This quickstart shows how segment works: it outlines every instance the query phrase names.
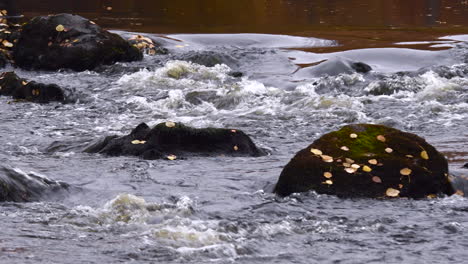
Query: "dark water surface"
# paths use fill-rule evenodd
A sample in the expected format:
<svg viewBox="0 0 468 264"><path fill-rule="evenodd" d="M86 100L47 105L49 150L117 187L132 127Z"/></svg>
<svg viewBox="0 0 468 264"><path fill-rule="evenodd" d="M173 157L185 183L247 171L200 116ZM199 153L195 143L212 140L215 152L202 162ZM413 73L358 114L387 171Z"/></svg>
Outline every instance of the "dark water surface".
<svg viewBox="0 0 468 264"><path fill-rule="evenodd" d="M17 13L29 17L40 14L67 12L79 13L126 37L141 31L168 49L169 55L146 56L142 62L123 63L83 72L31 72L15 69L21 77L46 83L56 83L72 92L76 102L68 104L9 103L10 98L0 97L0 162L22 174L32 172L75 186L67 195L52 195L37 203L5 203L0 205L0 263L367 263L464 263L468 257L468 207L466 198L460 196L423 200L341 199L311 192L280 199L269 193L283 167L295 153L323 134L347 124L360 122L383 124L422 135L448 157L451 173L457 177L468 176L467 170L460 167L468 161L468 8L466 1L199 1L33 1L17 0ZM242 129L271 154L261 158L196 158L172 161L146 161L131 157L110 157L81 153L84 146L108 134L125 134L141 122L154 124L169 120L199 127L214 126ZM357 73L351 66L356 62L364 62L374 69L368 73ZM168 71L181 71L181 79L170 78ZM233 71L243 72L243 78L231 77ZM468 193L468 187L458 183L458 188Z"/></svg>

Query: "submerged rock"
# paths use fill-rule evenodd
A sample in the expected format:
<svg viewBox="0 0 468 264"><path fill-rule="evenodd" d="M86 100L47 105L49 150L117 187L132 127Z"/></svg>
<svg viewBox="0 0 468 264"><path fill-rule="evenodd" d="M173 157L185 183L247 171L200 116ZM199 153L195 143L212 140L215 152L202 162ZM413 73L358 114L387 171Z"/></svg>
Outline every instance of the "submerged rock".
<svg viewBox="0 0 468 264"><path fill-rule="evenodd" d="M93 22L78 15L64 14L59 15L36 17L21 27L22 31L13 51L13 58L18 66L27 69L37 69L54 70L65 68L80 71L92 69L99 65L105 64L110 64L121 61L128 62L142 59L142 54L138 49L116 34L111 33L102 29Z"/></svg>
<svg viewBox="0 0 468 264"><path fill-rule="evenodd" d="M295 192L301 192L313 190L319 193L335 195L342 197L404 197L419 198L430 197L440 194L450 195L455 192L449 181L447 161L444 156L422 138L414 134L404 132L381 125L360 124L346 126L337 131L326 134L301 151L286 165L281 174L274 190L277 194L285 196Z"/></svg>
<svg viewBox="0 0 468 264"><path fill-rule="evenodd" d="M13 72L5 72L0 75L0 95L11 96L15 99L21 100L25 100L34 102L45 103L52 101L64 101L65 99L64 93L62 89L55 84L45 84L39 83L32 81L28 81L19 77Z"/></svg>
<svg viewBox="0 0 468 264"><path fill-rule="evenodd" d="M65 183L48 179L49 178L32 173L26 173L18 169L2 166L0 166L0 202L28 202L37 201L48 196L53 195L68 189L69 185Z"/></svg>
<svg viewBox="0 0 468 264"><path fill-rule="evenodd" d="M186 126L180 123L167 122L159 124L152 128L148 127L145 123L138 125L129 135L121 137L111 136L87 148L84 152L95 153L100 153L112 156L138 156L144 159L175 159L180 156L214 156L218 155L241 156L259 156L265 153L256 147L252 140L243 132L239 130L231 129L210 128L198 129Z"/></svg>

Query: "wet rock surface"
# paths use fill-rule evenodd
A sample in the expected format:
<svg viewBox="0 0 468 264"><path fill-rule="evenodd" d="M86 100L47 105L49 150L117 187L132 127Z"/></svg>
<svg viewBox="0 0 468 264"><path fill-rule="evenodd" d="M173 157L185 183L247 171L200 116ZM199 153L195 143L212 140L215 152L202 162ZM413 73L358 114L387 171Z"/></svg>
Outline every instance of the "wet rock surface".
<svg viewBox="0 0 468 264"><path fill-rule="evenodd" d="M161 123L152 128L144 123L137 126L129 135L121 137L113 136L107 137L102 141L88 147L84 152L95 153L100 153L112 156L138 156L144 159L152 160L157 159L175 159L179 157L200 156L216 156L220 155L237 156L260 156L265 152L257 148L251 139L242 131L233 129L208 128L198 129L186 126L180 123L167 122Z"/></svg>
<svg viewBox="0 0 468 264"><path fill-rule="evenodd" d="M372 198L389 197L406 197L417 198L434 197L440 194L452 195L454 191L449 179L447 161L444 156L422 138L416 135L380 125L359 124L346 126L337 131L326 134L301 151L286 165L281 174L274 191L278 194L284 196L296 192L302 192L313 190L319 193L335 195L342 197L368 197Z"/></svg>
<svg viewBox="0 0 468 264"><path fill-rule="evenodd" d="M6 166L0 166L0 202L29 202L38 201L51 195L55 195L58 193L68 190L70 186L65 183L49 179L46 177L32 173L26 173L20 170Z"/></svg>
<svg viewBox="0 0 468 264"><path fill-rule="evenodd" d="M128 39L129 43L135 47L143 53L150 55L165 54L163 55L168 54L168 50L167 49L162 47L153 40L149 38L142 35L137 34L132 36Z"/></svg>
<svg viewBox="0 0 468 264"><path fill-rule="evenodd" d="M117 62L128 62L142 59L142 53L135 47L119 36L104 30L93 22L78 15L64 14L59 15L36 17L22 26L21 34L16 45L14 45L13 57L17 65L22 68L29 69L34 69L55 70L64 68L79 71L92 69L97 66L111 64Z"/></svg>
<svg viewBox="0 0 468 264"><path fill-rule="evenodd" d="M65 101L65 96L64 92L57 84L46 84L40 83L33 81L28 81L19 77L13 72L5 72L0 75L0 95L11 96L15 99L20 100L25 100L34 102L45 103L52 101Z"/></svg>

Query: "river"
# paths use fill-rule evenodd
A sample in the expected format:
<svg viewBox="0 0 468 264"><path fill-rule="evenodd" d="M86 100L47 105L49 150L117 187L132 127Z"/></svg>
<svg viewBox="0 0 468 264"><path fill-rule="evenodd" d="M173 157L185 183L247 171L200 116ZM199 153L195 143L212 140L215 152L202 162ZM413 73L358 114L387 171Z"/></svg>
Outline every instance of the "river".
<svg viewBox="0 0 468 264"><path fill-rule="evenodd" d="M283 167L296 153L323 134L351 123L370 123L383 124L420 135L447 156L451 173L457 177L468 177L468 169L462 169L468 157L468 2L435 0L341 1L215 1L91 1L17 0L15 9L23 21L33 16L64 12L78 13L125 37L138 33L150 37L170 51L168 55L145 56L141 62L122 63L82 72L63 71L51 72L13 69L19 76L44 83L55 83L70 92L73 103L16 103L7 97L0 97L0 163L20 173L34 173L71 184L70 192L45 197L41 202L0 204L0 263L464 263L468 257L468 209L466 197L458 196L419 200L344 199L312 192L293 195L285 198L275 197L271 191ZM148 161L132 157L109 157L81 152L87 145L107 135L124 135L141 122L152 125L166 121L180 122L197 127L211 126L241 129L270 154L262 157L243 158L219 157ZM357 72L350 66L356 62L367 63L373 70L367 73ZM174 69L184 72L179 79L172 78L166 73ZM231 72L241 72L243 77L233 77ZM468 186L457 186L468 193ZM223 64L211 65L212 59Z"/></svg>

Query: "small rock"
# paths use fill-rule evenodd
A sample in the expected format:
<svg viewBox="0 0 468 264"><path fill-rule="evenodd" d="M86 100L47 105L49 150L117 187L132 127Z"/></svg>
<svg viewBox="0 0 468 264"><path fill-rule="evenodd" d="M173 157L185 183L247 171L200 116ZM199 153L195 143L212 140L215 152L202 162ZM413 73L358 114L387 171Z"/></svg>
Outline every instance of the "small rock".
<svg viewBox="0 0 468 264"><path fill-rule="evenodd" d="M15 99L31 101L33 102L46 103L52 101L64 101L65 99L64 91L60 87L55 84L46 84L38 83L34 81L28 81L19 77L13 72L5 72L0 75L0 95L11 96Z"/></svg>

